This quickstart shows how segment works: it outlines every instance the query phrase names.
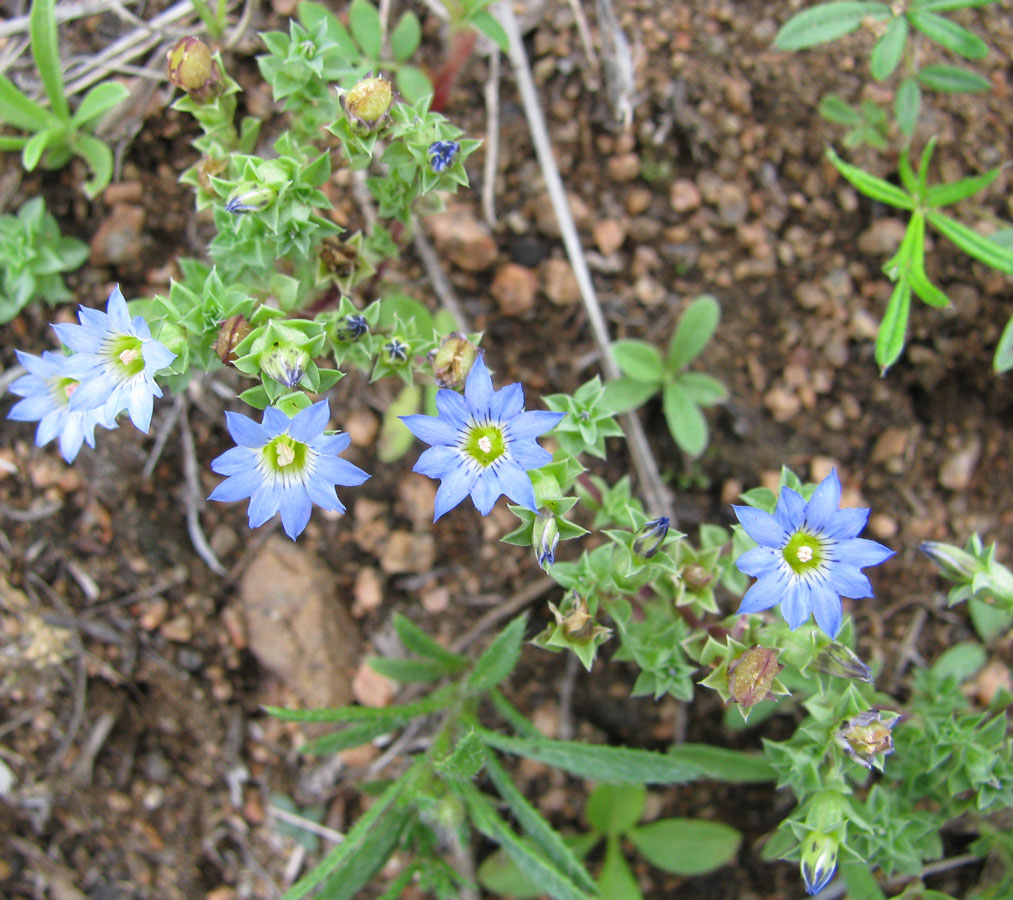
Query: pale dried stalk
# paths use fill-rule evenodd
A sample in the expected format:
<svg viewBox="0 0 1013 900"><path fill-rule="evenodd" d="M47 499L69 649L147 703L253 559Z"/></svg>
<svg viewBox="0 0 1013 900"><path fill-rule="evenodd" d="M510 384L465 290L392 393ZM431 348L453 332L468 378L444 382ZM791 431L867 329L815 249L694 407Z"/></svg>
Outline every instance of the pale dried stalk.
<svg viewBox="0 0 1013 900"><path fill-rule="evenodd" d="M575 224L567 200L561 177L553 155L551 143L515 17L509 3L499 2L497 6L498 18L510 40L510 58L538 160L562 234L564 245L578 283L593 336L598 349L602 369L608 380L619 378L620 372L611 351L611 342L606 322L597 298ZM665 515L675 524L673 498L661 477L640 422L631 412L621 418L648 511L653 515Z"/></svg>

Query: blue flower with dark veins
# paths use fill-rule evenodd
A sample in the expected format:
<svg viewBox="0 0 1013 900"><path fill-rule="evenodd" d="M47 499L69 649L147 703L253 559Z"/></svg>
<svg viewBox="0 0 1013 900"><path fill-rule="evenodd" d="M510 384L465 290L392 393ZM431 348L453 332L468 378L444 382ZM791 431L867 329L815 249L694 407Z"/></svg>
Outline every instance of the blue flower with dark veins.
<svg viewBox="0 0 1013 900"><path fill-rule="evenodd" d="M78 315L80 324L61 323L52 325L62 342L75 353L65 361L65 374L81 383L69 397L68 406L72 412L93 410L102 406L107 421L111 422L126 408L134 425L143 432L148 432L153 409L153 397L162 397L162 391L155 381L155 374L170 365L177 356L152 336L148 325L141 316L130 317L125 299L117 286L109 296L106 313L81 306Z"/></svg>
<svg viewBox="0 0 1013 900"><path fill-rule="evenodd" d="M556 412L523 410L523 389L519 383L510 384L498 391L493 391L491 375L480 355L468 375L463 396L453 390L441 389L436 395L437 417L419 414L400 417L414 435L432 446L421 454L412 470L441 481L435 500L434 522L470 494L478 512L486 516L503 493L520 506L536 511L534 489L527 471L539 468L551 461L552 455L538 444L535 438L552 429L565 414Z"/></svg>
<svg viewBox="0 0 1013 900"><path fill-rule="evenodd" d="M283 529L294 541L307 525L313 505L343 513L345 508L336 495L335 485L358 486L371 476L337 455L349 447L350 437L345 433L328 434L324 432L330 417L328 400L321 400L290 418L278 408L267 407L261 425L241 414L226 411L227 428L238 445L211 461L212 471L228 477L213 490L208 499L229 502L250 498L248 517L250 528L259 527L280 511Z"/></svg>
<svg viewBox="0 0 1013 900"><path fill-rule="evenodd" d="M17 358L29 373L17 379L10 387L11 392L23 398L10 409L8 418L17 421L38 421L35 442L37 446L43 446L58 437L61 455L68 464L75 459L83 443L95 448L94 428L99 426L109 429L116 427L115 421L107 418L104 405L96 408L76 411L70 409L69 401L80 385L79 381L66 375L66 364L68 357L48 350L39 357L17 350Z"/></svg>
<svg viewBox="0 0 1013 900"><path fill-rule="evenodd" d="M865 526L869 513L867 508L839 508L841 486L835 470L817 486L807 504L799 493L787 487L782 488L773 515L749 506L733 506L736 515L747 533L759 546L744 552L735 563L741 572L758 579L744 595L738 613L755 613L780 604L781 613L791 628L796 629L814 615L818 626L831 637L836 637L841 625L842 613L841 596L856 599L873 597L870 581L860 570L881 563L893 555L893 551L874 541L856 537Z"/></svg>
<svg viewBox="0 0 1013 900"><path fill-rule="evenodd" d="M440 173L452 165L460 149L460 144L455 141L437 141L429 146L427 153L430 166L433 172Z"/></svg>

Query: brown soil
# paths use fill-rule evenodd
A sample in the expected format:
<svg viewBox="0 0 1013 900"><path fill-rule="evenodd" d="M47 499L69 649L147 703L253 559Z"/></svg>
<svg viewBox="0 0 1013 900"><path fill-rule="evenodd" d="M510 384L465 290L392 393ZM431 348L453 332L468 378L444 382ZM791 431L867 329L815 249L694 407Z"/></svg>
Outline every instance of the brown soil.
<svg viewBox="0 0 1013 900"><path fill-rule="evenodd" d="M881 667L881 687L904 692L908 672L972 633L963 610L946 610L942 586L916 548L925 538L962 542L976 530L1008 560L1013 536L1009 380L990 373L991 353L1010 311L1009 281L934 240L928 274L955 302L949 310L914 308L906 354L884 379L873 364L873 331L889 292L880 245L891 212L852 191L822 157L828 142L840 147L840 131L818 119L817 100L831 89L854 102L866 83L868 35L819 51L786 56L770 50L773 34L798 3L629 0L615 4L638 61L635 121L629 134L614 125L599 71L589 67L568 3L551 0L526 39L556 149L613 334L664 342L688 299L707 291L722 302L723 323L699 365L728 384L731 402L711 414L712 443L702 459L690 463L676 450L656 404L640 413L663 473L677 491L680 528L730 520L729 502L744 487L771 482L783 462L815 480L837 465L849 503L872 506L871 535L899 551L873 575L878 599L855 605L861 656ZM273 794L286 794L301 808L323 803L325 825L343 831L360 809L351 777L295 752L304 735L264 715L262 704L295 704L299 691L261 666L250 649L236 586L273 526L249 533L243 504L208 505L201 522L229 575L215 576L193 550L185 521L183 456L170 398L157 405L152 436L173 429L149 479L141 474L153 444L126 424L66 468L53 446L36 450L29 427L6 421L0 443L0 589L5 597L0 753L16 780L0 807L0 891L14 898L272 898L300 868L301 850L267 813ZM513 518L501 508L483 521L467 502L432 527L425 512L430 482L409 475L415 450L395 464L380 464L367 439L349 457L374 475L361 489L345 489L348 517L315 516L298 545L319 558L357 618L359 659L390 646L390 616L400 610L447 640L539 578L530 553L498 543ZM78 189L86 173L78 161L58 172L23 174L13 153L0 156L0 184L8 212L41 193L65 232L96 243L96 256L67 280L80 302L99 307L115 282L128 298L166 291L177 255L200 255L210 235L177 175L194 160L192 122L166 108L169 93L160 87L123 154L117 185L90 205ZM553 304L541 292L528 312L506 316L489 290L497 268L511 261L532 270L565 254L553 229L519 100L509 76L502 83L495 265L476 273L445 266L500 381L524 381L531 406L540 394L574 389L596 371L594 348L581 306ZM592 740L662 748L674 738L757 748L761 733L726 733L717 699L701 688L694 706L629 698L633 669L610 661L608 646L592 675L567 673L564 660L529 646L511 683L513 700L545 728ZM709 817L743 828L746 838L737 863L703 879L673 879L646 867L638 870L645 898L783 898L803 893L794 866L760 863L757 844L791 808L790 798L769 788L701 784L656 791L655 814ZM1009 150L1010 4L961 14L995 51L979 66L995 87L986 97L928 97L923 135L939 135L935 170L950 178L1000 165ZM221 412L229 402L207 388L189 393L188 415L205 496L217 481L207 464L229 444ZM521 764L517 776L558 825L580 828L584 792L559 774ZM352 375L330 397L338 424L357 417L368 433L396 388ZM484 136L485 57L474 55L466 64L445 112L474 135ZM15 346L36 353L53 346L49 320L72 313L33 308L2 329L2 365L13 367ZM969 222L1011 217L1009 170L958 211ZM81 51L112 40L122 27L110 13L63 28L63 41ZM228 64L251 111L266 108L250 40ZM388 277L436 308L436 297L411 249ZM405 533L433 566L382 558L392 530ZM628 469L625 447L615 440L598 472L614 480ZM479 219L482 152L469 167L475 190L454 200ZM109 263L110 230L129 220L128 253ZM354 223L359 216L338 172L334 189L339 215ZM885 176L895 163L866 151L850 156ZM602 253L596 225L623 232L622 246ZM531 636L544 624L550 591L532 603ZM759 732L784 739L793 724L773 718ZM933 885L959 895L976 871ZM1008 639L990 651L1008 669L1013 653ZM439 28L427 23L432 60L441 53ZM251 23L254 31L283 27L272 13ZM566 679L573 678L572 703L560 701ZM375 575L379 606L362 585Z"/></svg>

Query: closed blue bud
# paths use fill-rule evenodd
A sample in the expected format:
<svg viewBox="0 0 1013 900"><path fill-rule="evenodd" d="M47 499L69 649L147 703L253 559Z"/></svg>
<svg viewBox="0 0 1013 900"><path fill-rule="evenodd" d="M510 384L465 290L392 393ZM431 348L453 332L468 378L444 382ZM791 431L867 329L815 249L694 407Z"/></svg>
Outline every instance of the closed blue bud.
<svg viewBox="0 0 1013 900"><path fill-rule="evenodd" d="M262 211L275 199L276 192L271 188L252 182L245 182L233 189L226 200L225 207L226 211L236 215Z"/></svg>
<svg viewBox="0 0 1013 900"><path fill-rule="evenodd" d="M337 339L345 343L351 343L356 341L369 331L369 326L365 316L355 314L346 316L344 326L337 331Z"/></svg>
<svg viewBox="0 0 1013 900"><path fill-rule="evenodd" d="M659 550L668 533L670 526L670 518L662 516L646 523L637 533L633 545L634 553L646 559L652 558Z"/></svg>
<svg viewBox="0 0 1013 900"><path fill-rule="evenodd" d="M428 157L430 166L433 171L437 173L443 172L447 168L452 165L460 149L459 143L455 141L437 141L430 145L428 149Z"/></svg>
<svg viewBox="0 0 1013 900"><path fill-rule="evenodd" d="M835 873L839 846L839 841L834 835L817 832L811 832L803 841L800 867L807 893L814 896L830 883Z"/></svg>
<svg viewBox="0 0 1013 900"><path fill-rule="evenodd" d="M539 566L547 570L555 561L555 553L559 538L559 530L555 515L547 511L542 511L535 520L533 530L533 545Z"/></svg>

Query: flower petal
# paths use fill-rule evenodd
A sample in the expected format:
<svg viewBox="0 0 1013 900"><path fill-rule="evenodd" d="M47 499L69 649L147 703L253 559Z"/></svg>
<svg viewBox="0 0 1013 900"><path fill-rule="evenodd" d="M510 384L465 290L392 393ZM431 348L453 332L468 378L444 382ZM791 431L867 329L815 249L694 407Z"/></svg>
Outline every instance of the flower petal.
<svg viewBox="0 0 1013 900"><path fill-rule="evenodd" d="M809 588L797 581L788 583L788 588L782 597L780 605L781 614L792 630L797 629L809 619L811 609L810 604Z"/></svg>
<svg viewBox="0 0 1013 900"><path fill-rule="evenodd" d="M286 432L289 428L292 420L286 414L276 407L269 406L264 410L263 426L270 438L276 437Z"/></svg>
<svg viewBox="0 0 1013 900"><path fill-rule="evenodd" d="M340 457L319 457L314 463L314 470L310 478L319 479L322 483L335 484L343 486L357 486L372 477L359 467Z"/></svg>
<svg viewBox="0 0 1013 900"><path fill-rule="evenodd" d="M842 596L854 599L870 598L874 596L872 588L868 578L852 565L837 562L829 566L827 575L829 582L835 591Z"/></svg>
<svg viewBox="0 0 1013 900"><path fill-rule="evenodd" d="M435 498L434 511L434 522L451 509L458 505L469 493L475 480L478 476L478 472L473 472L462 466L454 468L443 477Z"/></svg>
<svg viewBox="0 0 1013 900"><path fill-rule="evenodd" d="M254 468L247 468L227 478L214 488L208 499L223 502L231 502L249 498L263 483L263 476Z"/></svg>
<svg viewBox="0 0 1013 900"><path fill-rule="evenodd" d="M228 431L237 445L250 448L260 448L267 444L271 438L264 427L247 416L227 410L225 414Z"/></svg>
<svg viewBox="0 0 1013 900"><path fill-rule="evenodd" d="M842 606L839 596L831 586L822 580L810 586L809 603L818 626L831 638L835 638L841 627L842 613Z"/></svg>
<svg viewBox="0 0 1013 900"><path fill-rule="evenodd" d="M484 361L484 355L480 354L475 361L467 378L465 386L465 398L471 411L476 418L483 420L489 417L489 410L493 392L491 375Z"/></svg>
<svg viewBox="0 0 1013 900"><path fill-rule="evenodd" d="M849 540L839 541L834 546L835 557L837 561L860 568L879 564L893 556L895 552L875 541L859 538L854 538Z"/></svg>
<svg viewBox="0 0 1013 900"><path fill-rule="evenodd" d="M414 435L428 444L448 446L455 444L458 439L458 432L452 425L440 418L420 414L399 417Z"/></svg>
<svg viewBox="0 0 1013 900"><path fill-rule="evenodd" d="M249 528L257 528L277 513L281 505L283 489L277 484L265 482L252 493L248 511Z"/></svg>
<svg viewBox="0 0 1013 900"><path fill-rule="evenodd" d="M305 488L310 500L317 505L324 509L344 513L345 508L338 498L333 484L327 483L320 479L311 478L306 481Z"/></svg>
<svg viewBox="0 0 1013 900"><path fill-rule="evenodd" d="M783 487L780 492L774 514L775 518L787 532L791 532L801 527L804 521L806 504L804 498L797 492L791 488Z"/></svg>
<svg viewBox="0 0 1013 900"><path fill-rule="evenodd" d="M547 411L543 410L532 410L522 412L508 423L508 429L511 436L514 440L521 440L532 439L549 431L564 417L565 413Z"/></svg>
<svg viewBox="0 0 1013 900"><path fill-rule="evenodd" d="M434 446L426 450L421 454L413 467L414 472L436 479L441 479L447 476L451 470L458 466L467 467L467 463L462 459L458 451L449 447L441 446Z"/></svg>
<svg viewBox="0 0 1013 900"><path fill-rule="evenodd" d="M552 460L552 455L533 440L513 441L509 448L509 456L524 470L528 470L540 468Z"/></svg>
<svg viewBox="0 0 1013 900"><path fill-rule="evenodd" d="M536 500L531 479L520 465L511 461L504 461L496 467L495 473L500 491L516 503L532 511L536 511Z"/></svg>
<svg viewBox="0 0 1013 900"><path fill-rule="evenodd" d="M772 607L779 603L784 595L786 588L786 580L779 576L767 576L757 580L746 592L737 613L752 613L761 611Z"/></svg>
<svg viewBox="0 0 1013 900"><path fill-rule="evenodd" d="M490 412L493 419L501 421L505 419L511 419L517 416L523 409L524 399L523 389L521 383L512 383L493 393L490 403Z"/></svg>
<svg viewBox="0 0 1013 900"><path fill-rule="evenodd" d="M287 535L294 541L302 532L308 523L312 509L312 503L305 488L302 484L293 484L284 489L281 494L280 510L283 527Z"/></svg>
<svg viewBox="0 0 1013 900"><path fill-rule="evenodd" d="M835 468L829 475L818 485L806 506L805 514L808 525L817 532L823 532L829 528L833 515L837 512L840 502L841 487Z"/></svg>
<svg viewBox="0 0 1013 900"><path fill-rule="evenodd" d="M329 402L324 399L299 412L293 417L289 426L289 433L294 440L307 443L317 436L321 434L328 423L330 417Z"/></svg>
<svg viewBox="0 0 1013 900"><path fill-rule="evenodd" d="M444 419L454 430L460 430L466 427L471 415L468 405L463 396L455 391L444 389L439 389L436 395L436 405L440 418Z"/></svg>
<svg viewBox="0 0 1013 900"><path fill-rule="evenodd" d="M789 538L789 534L773 516L761 510L746 506L733 506L733 510L749 536L760 545L777 548L783 547Z"/></svg>
<svg viewBox="0 0 1013 900"><path fill-rule="evenodd" d="M754 547L743 553L736 561L737 568L746 575L759 578L776 573L779 569L783 560L783 556L778 550L768 547Z"/></svg>
<svg viewBox="0 0 1013 900"><path fill-rule="evenodd" d="M823 536L839 540L844 540L854 538L864 529L870 512L868 508L853 507L838 510L831 518L823 532Z"/></svg>
<svg viewBox="0 0 1013 900"><path fill-rule="evenodd" d="M107 301L106 313L109 317L111 325L121 332L126 333L133 333L126 301L117 284L110 294Z"/></svg>
<svg viewBox="0 0 1013 900"><path fill-rule="evenodd" d="M503 492L498 478L491 468L480 473L471 490L471 495L475 506L482 516L488 515Z"/></svg>
<svg viewBox="0 0 1013 900"><path fill-rule="evenodd" d="M218 474L229 476L246 469L255 469L258 461L258 455L252 448L238 446L229 449L213 460L210 465L212 471Z"/></svg>

